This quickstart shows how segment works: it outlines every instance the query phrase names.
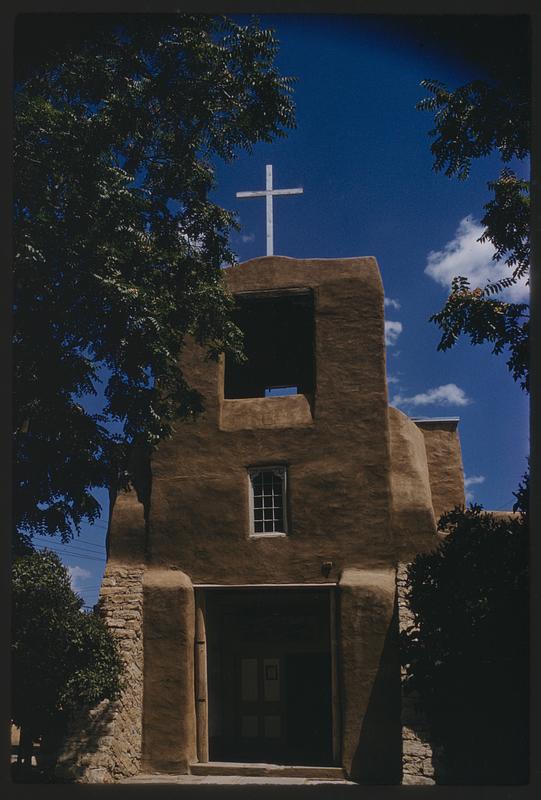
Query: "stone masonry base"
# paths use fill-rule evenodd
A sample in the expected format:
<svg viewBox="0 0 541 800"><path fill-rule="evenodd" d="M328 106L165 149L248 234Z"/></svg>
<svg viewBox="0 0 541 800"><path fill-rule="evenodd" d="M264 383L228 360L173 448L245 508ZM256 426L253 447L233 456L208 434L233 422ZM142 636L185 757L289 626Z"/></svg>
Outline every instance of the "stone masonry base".
<svg viewBox="0 0 541 800"><path fill-rule="evenodd" d="M125 666L124 687L120 698L112 703L106 699L74 723L70 730L57 763L56 773L60 780L82 783L111 783L136 775L140 770L142 734L143 672L143 568L124 567L114 563L107 565L100 593L101 606L107 623L117 640Z"/></svg>
<svg viewBox="0 0 541 800"><path fill-rule="evenodd" d="M406 692L404 688L405 676L405 669L401 666L402 694L402 731L403 753L403 785L432 785L436 783L433 759L433 750L430 740L430 735L426 718L418 707L418 698L414 692ZM399 629L401 633L413 626L413 615L409 607L406 588L407 584L407 563L398 563L397 576L397 583L399 614Z"/></svg>

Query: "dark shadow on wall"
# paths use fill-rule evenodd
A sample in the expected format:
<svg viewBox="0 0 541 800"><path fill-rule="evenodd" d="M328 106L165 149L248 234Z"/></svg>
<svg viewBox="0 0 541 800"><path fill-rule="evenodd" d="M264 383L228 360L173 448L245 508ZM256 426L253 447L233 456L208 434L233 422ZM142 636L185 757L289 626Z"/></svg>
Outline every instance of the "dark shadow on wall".
<svg viewBox="0 0 541 800"><path fill-rule="evenodd" d="M72 720L68 727L65 737L61 743L52 768L55 783L77 783L84 775L89 766L92 766L92 758L98 751L103 738L108 734L118 706L117 702L105 699L93 708L82 708L80 714Z"/></svg>
<svg viewBox="0 0 541 800"><path fill-rule="evenodd" d="M401 701L400 660L398 622L398 607L395 599L395 609L385 638L378 670L360 732L359 743L352 762L352 773L358 783L373 785L395 785L401 783L402 775Z"/></svg>

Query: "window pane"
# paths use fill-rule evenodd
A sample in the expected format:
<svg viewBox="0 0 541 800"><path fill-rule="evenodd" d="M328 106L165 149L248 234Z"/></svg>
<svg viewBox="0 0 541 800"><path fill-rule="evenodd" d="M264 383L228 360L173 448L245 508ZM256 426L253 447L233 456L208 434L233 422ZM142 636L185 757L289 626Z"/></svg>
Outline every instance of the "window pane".
<svg viewBox="0 0 541 800"><path fill-rule="evenodd" d="M281 468L270 468L259 470L251 474L252 508L252 529L254 533L271 533L278 532L285 533L285 524L283 504L285 471Z"/></svg>

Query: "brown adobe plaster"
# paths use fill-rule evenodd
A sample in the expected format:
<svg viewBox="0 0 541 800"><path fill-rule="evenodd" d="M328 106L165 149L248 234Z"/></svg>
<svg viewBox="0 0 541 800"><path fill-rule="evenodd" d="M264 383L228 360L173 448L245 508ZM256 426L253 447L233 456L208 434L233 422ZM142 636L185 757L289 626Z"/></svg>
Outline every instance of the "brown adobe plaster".
<svg viewBox="0 0 541 800"><path fill-rule="evenodd" d="M159 446L152 463L153 478L149 544L151 562L181 566L195 583L264 583L335 582L343 566L376 566L394 561L390 525L390 467L385 366L383 288L375 258L297 260L278 256L258 259L224 270L227 285L233 293L306 287L314 292L315 320L316 389L309 425L308 403L304 397L234 401L223 400L223 364L206 360L204 351L192 342L186 345L180 365L189 384L203 393L206 411L194 421L179 422L174 436ZM280 464L288 466L289 534L286 538L249 538L248 466ZM329 576L322 576L321 562L332 561L335 566Z"/></svg>
<svg viewBox="0 0 541 800"><path fill-rule="evenodd" d="M465 506L464 476L460 443L458 432L458 423L454 420L445 421L417 420L414 422L422 432L424 437L430 481L432 501L436 522L442 514L451 510L456 506Z"/></svg>
<svg viewBox="0 0 541 800"><path fill-rule="evenodd" d="M400 783L400 666L397 658L396 575L393 567L376 570L347 568L343 571L339 584L339 661L341 669L342 745L342 764L348 776L362 783Z"/></svg>
<svg viewBox="0 0 541 800"><path fill-rule="evenodd" d="M142 564L145 560L146 525L143 505L138 499L135 490L120 491L112 503L108 533L108 563L119 563L124 565Z"/></svg>
<svg viewBox="0 0 541 800"><path fill-rule="evenodd" d="M263 428L305 427L314 424L309 402L303 394L290 396L227 400L223 400L220 428L228 431Z"/></svg>
<svg viewBox="0 0 541 800"><path fill-rule="evenodd" d="M144 605L144 680L142 764L143 770L173 773L189 773L189 764L196 759L196 728L194 672L195 608L193 585L188 576L179 570L150 568L146 570L143 579Z"/></svg>
<svg viewBox="0 0 541 800"><path fill-rule="evenodd" d="M433 509L424 433L404 413L390 406L388 410L391 447L391 475L393 536L399 561L405 561L413 557L419 552L432 548L437 544L436 529L436 522Z"/></svg>

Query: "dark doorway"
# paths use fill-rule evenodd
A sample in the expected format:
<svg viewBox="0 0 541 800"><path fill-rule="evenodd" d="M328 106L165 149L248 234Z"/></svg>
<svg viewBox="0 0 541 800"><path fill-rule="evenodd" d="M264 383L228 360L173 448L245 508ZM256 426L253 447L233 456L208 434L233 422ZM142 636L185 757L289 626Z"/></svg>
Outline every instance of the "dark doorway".
<svg viewBox="0 0 541 800"><path fill-rule="evenodd" d="M207 593L208 692L209 696L209 758L213 761L257 762L290 765L332 765L332 689L329 602L329 590L264 589L246 590L214 590Z"/></svg>
<svg viewBox="0 0 541 800"><path fill-rule="evenodd" d="M312 398L314 391L314 322L313 295L309 289L279 292L269 291L258 294L240 294L236 296L235 321L244 334L244 349L247 360L241 365L226 357L224 392L225 399L263 397L278 394L304 394Z"/></svg>
<svg viewBox="0 0 541 800"><path fill-rule="evenodd" d="M322 694L322 689L331 689L331 660L329 651L316 653L289 653L286 657L286 671L288 678L286 689L286 702L289 713L289 724L288 728L290 753L293 763L305 765L332 764L331 753L332 718L330 698Z"/></svg>

